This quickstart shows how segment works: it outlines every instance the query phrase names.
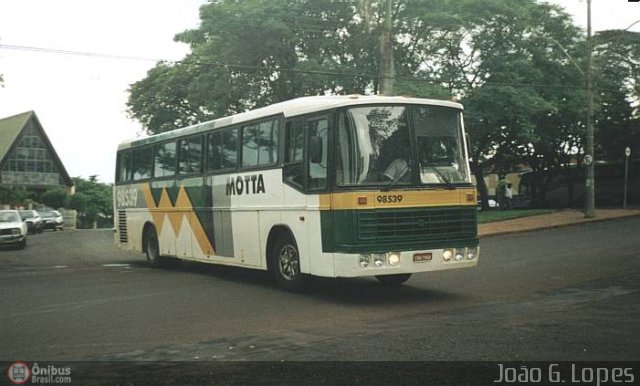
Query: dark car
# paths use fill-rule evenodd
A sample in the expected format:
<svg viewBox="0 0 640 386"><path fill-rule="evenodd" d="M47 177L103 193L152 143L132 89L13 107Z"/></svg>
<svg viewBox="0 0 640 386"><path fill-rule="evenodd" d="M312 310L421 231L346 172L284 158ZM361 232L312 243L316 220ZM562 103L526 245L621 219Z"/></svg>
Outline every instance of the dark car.
<svg viewBox="0 0 640 386"><path fill-rule="evenodd" d="M23 221L27 223L28 231L31 233L42 233L43 229L42 219L39 214L36 210L20 210L19 213Z"/></svg>
<svg viewBox="0 0 640 386"><path fill-rule="evenodd" d="M42 221L42 226L43 230L50 229L55 231L60 230L64 230L64 222L63 217L60 212L53 210L49 211L39 211Z"/></svg>

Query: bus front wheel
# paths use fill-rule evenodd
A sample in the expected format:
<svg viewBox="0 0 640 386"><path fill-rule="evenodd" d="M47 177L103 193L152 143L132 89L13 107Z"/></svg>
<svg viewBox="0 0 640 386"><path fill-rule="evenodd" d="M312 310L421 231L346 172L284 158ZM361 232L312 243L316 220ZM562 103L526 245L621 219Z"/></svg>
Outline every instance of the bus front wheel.
<svg viewBox="0 0 640 386"><path fill-rule="evenodd" d="M306 283L306 275L302 274L300 270L300 261L298 249L296 244L290 236L286 235L280 235L274 244L271 255L271 260L270 269L278 285L286 290L296 292L303 290Z"/></svg>
<svg viewBox="0 0 640 386"><path fill-rule="evenodd" d="M411 274L393 274L391 275L377 275L376 278L379 281L383 284L388 285L395 286L400 285L407 281L411 276Z"/></svg>

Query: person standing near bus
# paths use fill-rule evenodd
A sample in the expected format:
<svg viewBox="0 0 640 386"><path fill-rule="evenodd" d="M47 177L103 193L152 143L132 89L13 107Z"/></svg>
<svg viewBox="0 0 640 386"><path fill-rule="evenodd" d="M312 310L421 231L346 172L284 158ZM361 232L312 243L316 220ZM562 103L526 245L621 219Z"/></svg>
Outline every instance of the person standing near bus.
<svg viewBox="0 0 640 386"><path fill-rule="evenodd" d="M511 210L512 208L512 199L513 197L512 186L511 182L506 184L504 193L505 195L505 201L506 207L505 209Z"/></svg>

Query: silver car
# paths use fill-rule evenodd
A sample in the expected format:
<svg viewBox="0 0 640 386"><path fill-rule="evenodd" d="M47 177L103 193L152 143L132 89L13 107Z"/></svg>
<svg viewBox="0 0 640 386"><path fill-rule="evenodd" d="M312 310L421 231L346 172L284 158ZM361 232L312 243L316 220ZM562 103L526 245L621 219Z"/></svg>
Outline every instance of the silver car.
<svg viewBox="0 0 640 386"><path fill-rule="evenodd" d="M28 229L26 222L23 221L18 211L12 210L0 210L0 245L15 245L22 249L26 246Z"/></svg>
<svg viewBox="0 0 640 386"><path fill-rule="evenodd" d="M61 213L55 210L47 210L43 211L39 211L42 221L42 230L51 229L55 231L58 230L64 230L64 221L63 217Z"/></svg>
<svg viewBox="0 0 640 386"><path fill-rule="evenodd" d="M26 223L30 233L42 233L43 229L43 225L42 220L38 211L34 210L20 210L19 213L22 218Z"/></svg>

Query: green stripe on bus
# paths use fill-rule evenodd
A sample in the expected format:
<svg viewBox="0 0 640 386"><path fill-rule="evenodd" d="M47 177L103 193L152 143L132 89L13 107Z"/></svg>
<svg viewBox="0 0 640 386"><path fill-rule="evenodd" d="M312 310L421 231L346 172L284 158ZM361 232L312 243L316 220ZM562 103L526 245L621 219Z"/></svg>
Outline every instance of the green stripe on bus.
<svg viewBox="0 0 640 386"><path fill-rule="evenodd" d="M321 211L321 219L323 252L360 253L380 253L392 251L422 250L474 246L478 245L477 228L477 215L475 207L437 207L433 208L418 208Z"/></svg>

